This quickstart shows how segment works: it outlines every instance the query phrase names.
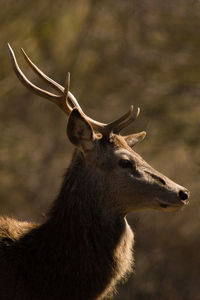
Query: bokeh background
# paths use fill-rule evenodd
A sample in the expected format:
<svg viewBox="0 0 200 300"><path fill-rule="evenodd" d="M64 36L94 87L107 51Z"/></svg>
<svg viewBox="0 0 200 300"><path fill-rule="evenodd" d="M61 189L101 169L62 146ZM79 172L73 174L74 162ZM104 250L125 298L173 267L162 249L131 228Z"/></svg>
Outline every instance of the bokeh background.
<svg viewBox="0 0 200 300"><path fill-rule="evenodd" d="M0 213L23 219L42 221L42 216L58 192L62 180L62 176L70 160L73 150L65 134L67 120L63 112L47 101L32 94L21 85L12 71L7 50L6 43L10 42L15 51L22 68L27 75L34 83L46 88L32 73L25 63L20 52L20 47L24 48L36 64L47 74L62 84L65 80L67 71L71 72L71 90L77 98L88 115L101 121L110 121L126 112L131 103L141 108L141 116L125 133L130 133L146 130L148 134L146 138L136 149L150 164L191 191L191 201L189 206L179 213L167 213L151 211L130 214L128 218L135 233L135 272L124 286L119 287L119 294L115 296L116 300L148 299L185 300L200 300L200 209L199 205L200 153L200 1L190 0L151 0L109 0L105 1L83 0L72 1L26 0L0 0Z"/></svg>

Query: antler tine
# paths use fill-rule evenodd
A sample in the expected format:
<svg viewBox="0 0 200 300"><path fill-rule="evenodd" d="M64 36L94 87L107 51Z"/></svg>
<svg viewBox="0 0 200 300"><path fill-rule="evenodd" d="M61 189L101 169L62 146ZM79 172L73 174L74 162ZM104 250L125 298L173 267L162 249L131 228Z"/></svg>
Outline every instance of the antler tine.
<svg viewBox="0 0 200 300"><path fill-rule="evenodd" d="M28 64L34 72L37 75L44 81L54 89L60 93L62 94L64 90L64 88L59 84L42 72L31 60L26 53L22 47L21 50L24 57Z"/></svg>
<svg viewBox="0 0 200 300"><path fill-rule="evenodd" d="M124 121L124 122L119 123L119 125L113 129L113 132L117 134L124 128L126 127L133 122L134 122L139 115L140 111L140 108L138 107L135 112L132 109L130 116L130 117L125 120Z"/></svg>
<svg viewBox="0 0 200 300"><path fill-rule="evenodd" d="M69 110L69 114L73 109L74 107L78 108L80 112L81 111L83 113L82 109L79 104L75 97L69 92L70 82L70 72L68 72L67 75L66 84L65 82L65 87L63 89L63 99L65 99L66 104Z"/></svg>
<svg viewBox="0 0 200 300"><path fill-rule="evenodd" d="M69 99L69 95L70 79L70 74L68 71L67 76L67 77L65 85L63 92L63 96L62 97L64 101L68 111L68 114L70 114L72 110L73 110L74 104L73 107L71 107L68 101ZM75 98L74 95L73 97ZM73 105L73 102L72 103Z"/></svg>
<svg viewBox="0 0 200 300"><path fill-rule="evenodd" d="M70 83L70 71L69 73L68 71L67 76L65 87L63 93L63 95L67 100L69 91Z"/></svg>
<svg viewBox="0 0 200 300"><path fill-rule="evenodd" d="M83 111L81 107L76 99L73 95L69 90L70 84L70 72L68 72L66 81L65 86L63 89L63 96L62 96L64 100L68 110L68 114L71 113L71 112L75 107L79 109L80 112L84 115L87 120L89 119L92 123L92 121L95 122L97 121L93 120L86 115Z"/></svg>
<svg viewBox="0 0 200 300"><path fill-rule="evenodd" d="M136 119L139 114L139 107L134 115L133 112L134 108L133 105L131 105L130 110L119 118L112 122L107 124L101 123L98 122L86 116L87 118L87 119L93 127L95 129L100 132L105 136L109 136L111 132L118 134L123 127L127 126ZM85 115L84 112L83 114Z"/></svg>
<svg viewBox="0 0 200 300"><path fill-rule="evenodd" d="M42 89L32 83L28 79L21 70L18 64L13 50L8 42L8 48L11 59L12 66L17 76L24 86L31 90L34 93L49 100L59 106L66 114L70 114L74 107L78 108L79 110L84 116L94 129L95 130L107 136L112 132L117 133L123 128L135 120L139 113L139 108L136 114L132 115L133 111L133 106L131 106L130 110L125 114L123 116L112 122L107 124L96 121L86 115L83 111L81 107L76 99L73 94L69 91L70 81L70 73L67 74L67 78L66 83L64 87L59 84L42 72L30 59L24 50L21 48L24 57L33 71L44 81L50 86L54 89L60 93L60 95L57 95Z"/></svg>
<svg viewBox="0 0 200 300"><path fill-rule="evenodd" d="M59 91L60 95L56 95L52 93L42 89L35 85L31 82L28 79L21 70L18 64L13 50L9 44L8 42L8 48L11 59L12 66L17 76L24 86L31 90L35 94L45 98L56 104L58 106L67 114L71 113L72 108L68 105L66 104L66 100L63 96L64 88L52 79L50 78L46 75L32 62L23 49L21 49L24 57L32 69L39 77L56 90ZM74 96L68 91L68 96L73 102L78 103Z"/></svg>
<svg viewBox="0 0 200 300"><path fill-rule="evenodd" d="M103 134L105 133L105 129L107 126L107 124L102 123L95 120L94 120L86 115L83 111L81 107L75 97L69 92L70 80L70 74L68 71L67 78L63 94L64 99L65 97L66 103L66 104L69 110L72 111L75 107L79 109L79 110L82 114L93 127L93 129L94 129L102 133Z"/></svg>
<svg viewBox="0 0 200 300"><path fill-rule="evenodd" d="M57 104L58 106L58 100L62 97L57 95L56 95L42 89L30 82L28 79L21 70L18 64L13 50L9 44L8 43L8 48L11 59L12 66L17 76L24 86L31 90L34 93L42 97L46 98L52 102Z"/></svg>
<svg viewBox="0 0 200 300"><path fill-rule="evenodd" d="M115 128L119 128L118 127L120 124L122 122L128 118L132 113L134 108L132 104L128 112L123 115L119 118L110 123L107 124L107 129L110 131L114 131Z"/></svg>
<svg viewBox="0 0 200 300"><path fill-rule="evenodd" d="M70 83L70 74L68 71L66 83L65 87L64 87L42 72L32 61L28 56L22 47L21 50L25 59L28 63L31 68L35 73L37 75L45 82L61 94L63 100L64 99L66 101L67 109L67 113L69 114L73 108L74 107L78 107L81 112L82 110L76 99L73 94L69 91ZM72 107L67 103L66 99L70 100ZM64 105L65 107L65 102L63 102L62 105L61 104L58 106L63 106L62 107L62 110Z"/></svg>
<svg viewBox="0 0 200 300"><path fill-rule="evenodd" d="M95 121L88 117L87 118L87 119L93 127L95 129L101 133L104 135L102 136L108 137L112 132L116 134L119 134L120 131L134 121L138 116L140 112L140 108L137 108L135 112L134 109L133 105L131 105L130 110L126 113L116 120L110 123L106 124Z"/></svg>

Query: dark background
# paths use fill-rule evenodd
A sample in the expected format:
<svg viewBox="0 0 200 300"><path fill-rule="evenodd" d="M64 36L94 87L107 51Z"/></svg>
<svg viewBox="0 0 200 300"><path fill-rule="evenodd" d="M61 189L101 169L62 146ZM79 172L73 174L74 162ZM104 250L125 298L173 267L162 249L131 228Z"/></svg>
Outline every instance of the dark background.
<svg viewBox="0 0 200 300"><path fill-rule="evenodd" d="M128 110L130 104L141 107L141 114L138 120L124 132L129 133L146 130L148 134L146 138L136 149L150 164L191 191L191 201L189 206L179 213L167 213L152 211L130 214L128 219L135 233L135 272L124 286L119 289L119 295L114 298L126 300L139 299L195 300L200 299L200 215L199 200L200 156L200 1L184 0L149 1L145 0L69 1L54 1L0 0L0 213L23 219L41 221L43 214L56 195L62 180L62 176L70 160L73 149L67 139L65 132L67 120L65 115L51 103L32 94L21 85L12 71L7 50L6 43L10 42L24 71L33 82L45 87L32 73L24 62L19 47L24 48L36 64L47 74L62 84L65 80L67 71L71 71L71 90L80 102L88 115L103 122L110 121Z"/></svg>

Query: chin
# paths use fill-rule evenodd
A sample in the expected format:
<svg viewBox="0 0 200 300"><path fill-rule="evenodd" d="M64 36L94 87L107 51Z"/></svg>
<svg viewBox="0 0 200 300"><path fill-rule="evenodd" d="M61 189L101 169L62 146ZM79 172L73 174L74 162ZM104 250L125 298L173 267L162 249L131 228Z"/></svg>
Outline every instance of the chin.
<svg viewBox="0 0 200 300"><path fill-rule="evenodd" d="M176 212L180 210L181 210L182 207L178 206L168 206L164 207L160 207L157 209L165 212Z"/></svg>

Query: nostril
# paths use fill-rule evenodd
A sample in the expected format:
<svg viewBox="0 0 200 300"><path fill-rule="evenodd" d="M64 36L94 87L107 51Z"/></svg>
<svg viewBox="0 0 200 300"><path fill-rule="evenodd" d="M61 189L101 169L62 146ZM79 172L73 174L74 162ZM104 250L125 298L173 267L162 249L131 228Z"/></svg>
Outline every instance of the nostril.
<svg viewBox="0 0 200 300"><path fill-rule="evenodd" d="M188 198L188 192L186 191L180 190L179 193L179 198L182 200L187 200Z"/></svg>

